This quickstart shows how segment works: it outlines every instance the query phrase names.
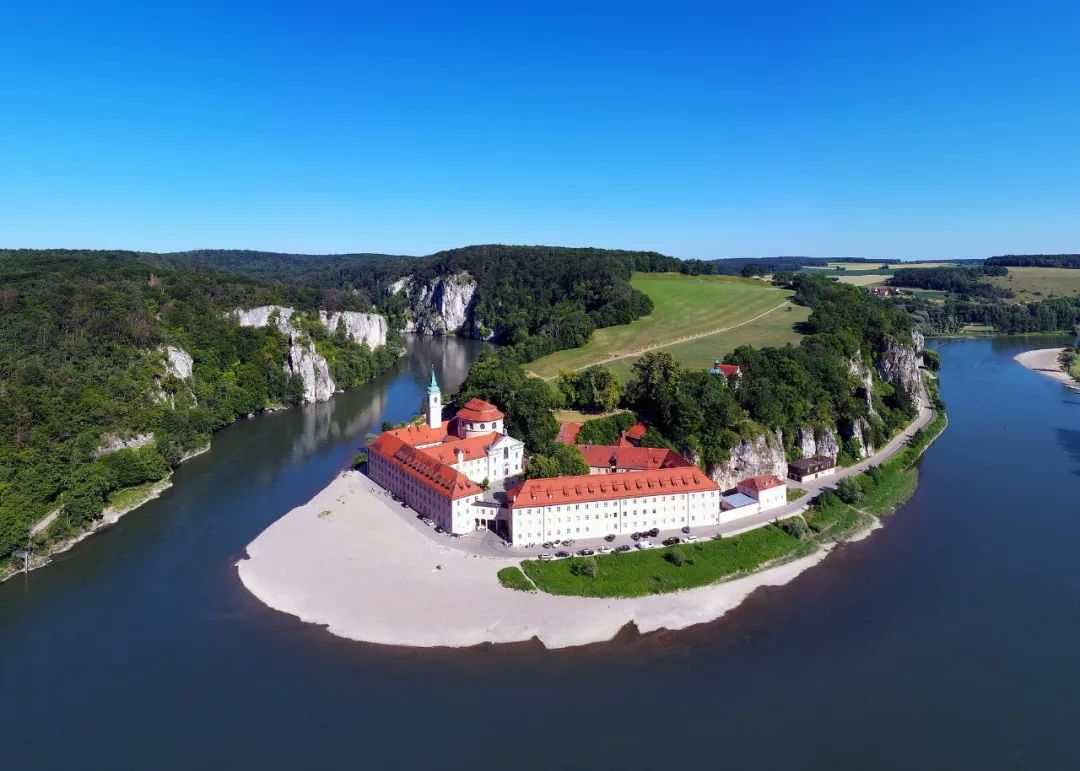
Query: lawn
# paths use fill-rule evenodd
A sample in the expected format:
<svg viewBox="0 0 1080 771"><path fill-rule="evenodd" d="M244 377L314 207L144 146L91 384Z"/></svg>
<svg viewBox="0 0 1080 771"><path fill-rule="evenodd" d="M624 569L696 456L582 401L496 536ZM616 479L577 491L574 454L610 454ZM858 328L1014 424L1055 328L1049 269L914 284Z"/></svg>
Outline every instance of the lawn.
<svg viewBox="0 0 1080 771"><path fill-rule="evenodd" d="M715 358L722 358L739 346L750 345L755 347L780 346L789 343L797 345L803 336L794 329L796 325L807 320L811 310L803 306L791 305L732 330L665 347L659 350L670 352L687 368L708 369ZM632 365L638 356L616 360L605 365L618 373L624 383L628 379Z"/></svg>
<svg viewBox="0 0 1080 771"><path fill-rule="evenodd" d="M1016 295L1010 302L1030 302L1055 296L1064 297L1080 296L1080 269L1029 267L1008 267L1009 276L1005 277L996 277L988 279L993 285L1012 290Z"/></svg>
<svg viewBox="0 0 1080 771"><path fill-rule="evenodd" d="M554 353L528 365L529 372L544 378L553 378L562 369L581 369L596 363L608 363L611 358L628 356L661 346L675 346L691 336L717 332L743 324L771 311L777 316L785 313L780 307L791 293L760 280L726 276L691 276L670 273L666 274L635 274L632 280L633 287L651 296L655 306L653 313L629 324L597 330L584 347Z"/></svg>
<svg viewBox="0 0 1080 771"><path fill-rule="evenodd" d="M669 592L706 585L758 569L777 559L791 559L811 552L817 547L811 539L798 539L772 524L734 537L676 546L686 557L685 563L678 567L666 558L671 549L661 548L647 551L605 555L596 558L597 574L595 578L572 574L572 567L578 560L574 559L551 561L525 560L523 569L541 591L555 594L602 597L630 597Z"/></svg>

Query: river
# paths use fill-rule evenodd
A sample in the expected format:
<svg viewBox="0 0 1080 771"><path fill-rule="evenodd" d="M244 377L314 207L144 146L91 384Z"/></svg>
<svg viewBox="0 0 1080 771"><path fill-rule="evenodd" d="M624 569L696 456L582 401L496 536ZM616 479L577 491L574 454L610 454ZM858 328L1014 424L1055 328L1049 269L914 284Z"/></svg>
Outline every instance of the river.
<svg viewBox="0 0 1080 771"><path fill-rule="evenodd" d="M384 419L400 420L418 411L432 360L447 391L460 384L480 345L460 340L410 340L410 352L395 371L331 401L238 423L214 436L213 449L177 470L174 488L43 569L0 585L0 751L11 768L293 769L298 768L461 769L739 767L801 769L1062 768L1075 766L1080 677L1072 666L1080 636L1080 571L1080 395L1011 361L1016 352L1061 341L1030 339L941 341L943 391L952 424L924 457L921 486L912 501L868 539L847 545L788 585L759 591L727 618L682 632L639 636L629 631L610 644L553 653L528 645L449 651L387 649L345 641L262 606L238 582L234 565L247 543L273 521L326 485ZM319 557L297 552L299 564Z"/></svg>

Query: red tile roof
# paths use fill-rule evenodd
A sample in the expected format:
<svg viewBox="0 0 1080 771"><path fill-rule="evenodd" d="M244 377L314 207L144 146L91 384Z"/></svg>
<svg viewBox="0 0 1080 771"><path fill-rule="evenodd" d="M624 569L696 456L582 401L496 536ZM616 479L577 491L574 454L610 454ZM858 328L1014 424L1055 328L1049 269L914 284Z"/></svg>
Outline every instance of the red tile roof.
<svg viewBox="0 0 1080 771"><path fill-rule="evenodd" d="M439 429L432 429L425 423L417 425L411 425L403 428L386 431L383 435L389 435L397 438L407 445L415 446L446 441L449 435L449 421L444 421Z"/></svg>
<svg viewBox="0 0 1080 771"><path fill-rule="evenodd" d="M637 422L624 432L625 436L630 439L634 439L639 440L643 439L647 431L647 425L643 422Z"/></svg>
<svg viewBox="0 0 1080 771"><path fill-rule="evenodd" d="M438 445L423 448L423 452L444 463L451 464L457 464L457 451L461 450L463 454L463 462L484 456L488 447L496 441L502 434L494 432L489 433L465 439L449 439Z"/></svg>
<svg viewBox="0 0 1080 771"><path fill-rule="evenodd" d="M740 374L741 370L738 365L724 364L718 364L717 367L724 376L728 377Z"/></svg>
<svg viewBox="0 0 1080 771"><path fill-rule="evenodd" d="M783 480L772 474L765 474L756 476L743 480L738 483L738 487L744 487L751 490L760 491L780 486L784 484Z"/></svg>
<svg viewBox="0 0 1080 771"><path fill-rule="evenodd" d="M466 402L458 412L457 417L467 420L474 421L492 421L504 419L504 415L496 406L477 398L472 398Z"/></svg>
<svg viewBox="0 0 1080 771"><path fill-rule="evenodd" d="M588 465L594 468L623 468L639 470L652 470L664 468L692 466L692 464L677 453L664 448L648 448L621 444L617 446L591 445L577 445Z"/></svg>
<svg viewBox="0 0 1080 771"><path fill-rule="evenodd" d="M656 495L705 492L719 490L717 484L694 466L653 471L631 472L612 475L587 475L528 480L507 493L510 508L575 503Z"/></svg>
<svg viewBox="0 0 1080 771"><path fill-rule="evenodd" d="M452 499L479 494L482 492L481 488L462 473L429 454L428 451L409 446L391 432L385 432L368 445L369 452L379 455L438 493Z"/></svg>
<svg viewBox="0 0 1080 771"><path fill-rule="evenodd" d="M574 445L578 435L583 427L583 423L566 421L560 422L560 429L556 439L557 442L567 445Z"/></svg>

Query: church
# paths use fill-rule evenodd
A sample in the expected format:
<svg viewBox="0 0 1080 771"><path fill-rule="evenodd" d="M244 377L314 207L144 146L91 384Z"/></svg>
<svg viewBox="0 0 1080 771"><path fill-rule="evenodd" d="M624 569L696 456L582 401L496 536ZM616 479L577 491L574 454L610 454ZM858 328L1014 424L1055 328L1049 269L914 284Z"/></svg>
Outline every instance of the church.
<svg viewBox="0 0 1080 771"><path fill-rule="evenodd" d="M468 400L451 420L443 420L441 391L433 368L427 395L426 419L424 423L386 431L368 445L368 472L375 482L447 531L458 534L487 528L489 521L495 520L498 508L488 488L503 489L508 479L512 480L522 473L524 461L524 443L505 434L505 415L492 404L476 398Z"/></svg>

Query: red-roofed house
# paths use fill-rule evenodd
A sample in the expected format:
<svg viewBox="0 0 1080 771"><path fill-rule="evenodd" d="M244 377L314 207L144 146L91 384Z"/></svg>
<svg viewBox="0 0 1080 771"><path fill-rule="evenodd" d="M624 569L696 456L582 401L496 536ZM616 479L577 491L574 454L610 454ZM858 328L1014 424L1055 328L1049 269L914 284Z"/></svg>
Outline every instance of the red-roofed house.
<svg viewBox="0 0 1080 771"><path fill-rule="evenodd" d="M581 452L592 474L606 474L689 466L694 465L674 451L663 448L652 448L623 445L610 446L602 445L577 445Z"/></svg>
<svg viewBox="0 0 1080 771"><path fill-rule="evenodd" d="M577 437L583 427L583 423L567 421L561 421L560 426L556 441L565 445L572 445L576 444Z"/></svg>
<svg viewBox="0 0 1080 771"><path fill-rule="evenodd" d="M719 359L715 359L712 367L710 370L710 374L715 375L722 375L726 378L737 377L741 374L741 369L738 365L722 364Z"/></svg>
<svg viewBox="0 0 1080 771"><path fill-rule="evenodd" d="M748 478L739 482L736 487L739 493L754 499L758 502L760 510L764 511L781 506L787 503L787 489L786 482L773 474L765 474Z"/></svg>
<svg viewBox="0 0 1080 771"><path fill-rule="evenodd" d="M717 484L694 465L612 475L589 475L527 480L508 492L509 541L516 546L556 539L595 538L656 528L666 530L717 524L720 507L720 492Z"/></svg>

